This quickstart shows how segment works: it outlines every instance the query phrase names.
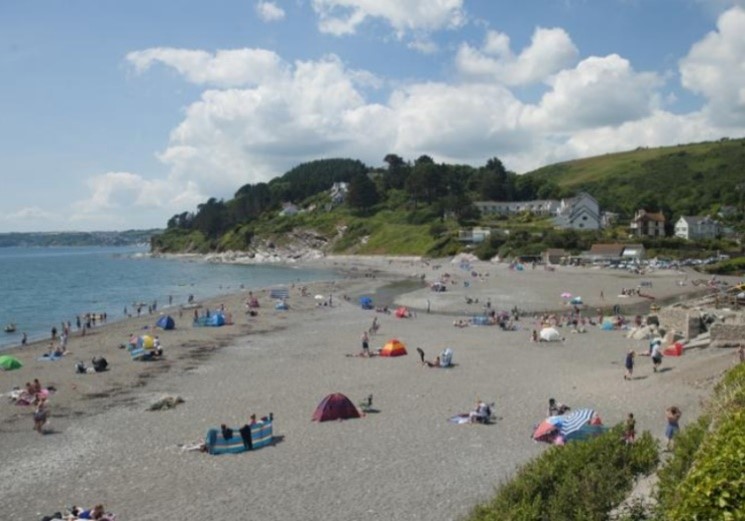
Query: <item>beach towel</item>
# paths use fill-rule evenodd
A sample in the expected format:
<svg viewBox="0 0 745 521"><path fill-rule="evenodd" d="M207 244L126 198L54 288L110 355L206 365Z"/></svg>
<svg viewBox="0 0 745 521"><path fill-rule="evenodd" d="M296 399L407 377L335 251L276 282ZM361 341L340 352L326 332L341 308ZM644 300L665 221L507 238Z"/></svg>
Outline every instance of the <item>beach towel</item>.
<svg viewBox="0 0 745 521"><path fill-rule="evenodd" d="M64 355L58 355L55 354L51 355L45 355L37 358L37 361L57 361L62 359Z"/></svg>
<svg viewBox="0 0 745 521"><path fill-rule="evenodd" d="M452 417L448 419L449 424L450 423L457 424L464 424L469 423L469 415L470 414L467 413L463 414L459 414Z"/></svg>

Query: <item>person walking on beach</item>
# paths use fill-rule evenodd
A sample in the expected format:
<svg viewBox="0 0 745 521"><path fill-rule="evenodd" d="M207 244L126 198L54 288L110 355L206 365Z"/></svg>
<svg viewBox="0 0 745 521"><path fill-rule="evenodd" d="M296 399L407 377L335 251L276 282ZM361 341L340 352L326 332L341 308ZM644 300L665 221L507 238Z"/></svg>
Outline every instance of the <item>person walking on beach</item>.
<svg viewBox="0 0 745 521"><path fill-rule="evenodd" d="M625 360L625 364L626 372L624 376L624 380L631 380L632 378L634 366L635 358L635 351L630 349L626 356Z"/></svg>
<svg viewBox="0 0 745 521"><path fill-rule="evenodd" d="M665 436L667 440L666 451L672 451L674 444L674 438L679 430L679 422L682 412L679 407L673 405L666 410L666 419L667 423L665 432Z"/></svg>
<svg viewBox="0 0 745 521"><path fill-rule="evenodd" d="M363 331L361 338L362 355L368 357L370 356L369 345L369 336L367 331Z"/></svg>
<svg viewBox="0 0 745 521"><path fill-rule="evenodd" d="M27 344L28 337L26 332L23 332L21 340L21 345L24 346Z"/></svg>
<svg viewBox="0 0 745 521"><path fill-rule="evenodd" d="M662 360L661 344L658 340L652 344L651 358L653 365L653 370L655 373L658 372L658 369L661 364Z"/></svg>

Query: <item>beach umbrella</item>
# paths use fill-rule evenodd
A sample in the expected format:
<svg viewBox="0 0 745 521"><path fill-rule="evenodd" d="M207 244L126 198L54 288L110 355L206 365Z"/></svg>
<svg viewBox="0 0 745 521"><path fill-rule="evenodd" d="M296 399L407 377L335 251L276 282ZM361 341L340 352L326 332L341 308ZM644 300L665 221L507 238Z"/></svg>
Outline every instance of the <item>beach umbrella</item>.
<svg viewBox="0 0 745 521"><path fill-rule="evenodd" d="M601 433L606 429L599 423L599 419L594 410L585 408L574 410L562 417L560 429L561 433L567 441L574 440L583 440Z"/></svg>
<svg viewBox="0 0 745 521"><path fill-rule="evenodd" d="M548 442L557 431L561 422L561 417L557 416L554 416L547 418L537 425L533 433L532 438L537 441L541 441Z"/></svg>
<svg viewBox="0 0 745 521"><path fill-rule="evenodd" d="M22 368L22 363L17 359L9 355L2 355L0 358L0 368L7 371Z"/></svg>

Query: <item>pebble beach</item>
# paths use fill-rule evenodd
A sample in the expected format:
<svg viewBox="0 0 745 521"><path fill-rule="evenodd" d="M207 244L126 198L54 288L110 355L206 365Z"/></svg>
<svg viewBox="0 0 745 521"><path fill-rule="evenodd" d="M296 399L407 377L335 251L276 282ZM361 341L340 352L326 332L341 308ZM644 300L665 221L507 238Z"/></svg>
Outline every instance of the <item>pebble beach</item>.
<svg viewBox="0 0 745 521"><path fill-rule="evenodd" d="M683 410L682 426L695 419L717 378L736 361L731 349L686 350L682 357L665 357L660 373L653 373L650 359L638 357L633 381L624 380L623 358L628 349L647 350L646 341L629 340L623 330L605 331L591 325L583 335L562 331L565 342L531 343L531 331L538 326L534 314L567 309L561 293L581 294L589 317L618 305L628 314L647 312L650 299L620 296L621 289L637 287L642 280L652 283L644 289L662 303L684 299L702 290L689 282L701 275L663 270L641 275L605 269L566 267L511 270L506 265L475 261L466 272L448 259L423 261L415 258L327 257L308 264L340 271L338 280L308 284L304 297L299 286L290 288L289 311L275 310L267 288L251 288L199 304L213 310L222 305L231 312L235 323L217 328L191 326L191 311L168 310L177 324L173 331L157 331L166 353L163 361L135 362L121 345L132 335L149 331L158 315L140 316L70 336L67 355L57 362L38 361L49 341L7 351L25 364L18 370L0 373L0 393L36 378L57 390L50 398L50 418L43 436L33 431L32 407L20 407L5 399L0 406L0 445L4 449L0 480L3 484L3 520L35 520L74 504L89 507L100 502L121 521L238 518L284 520L458 520L485 499L521 465L550 447L531 441L532 427L544 418L549 396L573 407L593 407L607 426L617 424L633 411L639 432L647 429L662 440L665 408L675 403ZM241 426L251 414L275 416L275 445L251 452L216 456L181 449L202 439L208 429L222 424ZM318 423L310 420L319 401L332 392L342 392L357 404L372 393L374 411L359 419ZM453 327L453 320L483 313L486 301L496 310L520 309L517 331L503 331L494 326ZM393 337L407 345L408 356L359 358L360 337L376 315L381 327L371 339L371 348L377 349ZM470 411L477 399L495 403L496 421L490 425L453 425L447 418ZM419 346L431 360L446 347L453 348L455 366L446 370L422 367L415 349ZM411 319L359 308L358 297L377 294L376 305L409 306ZM93 356L105 356L110 370L101 373L75 374L75 361L89 362ZM172 409L149 412L148 407L165 396L180 396L185 402ZM244 312L249 289L261 302L257 317ZM427 284L443 278L450 284L442 294L431 291Z"/></svg>

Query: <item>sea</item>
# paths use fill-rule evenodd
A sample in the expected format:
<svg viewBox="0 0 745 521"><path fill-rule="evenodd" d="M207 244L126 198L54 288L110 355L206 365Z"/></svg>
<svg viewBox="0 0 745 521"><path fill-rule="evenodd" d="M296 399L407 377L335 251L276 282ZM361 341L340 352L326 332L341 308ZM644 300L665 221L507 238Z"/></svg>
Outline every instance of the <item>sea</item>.
<svg viewBox="0 0 745 521"><path fill-rule="evenodd" d="M75 331L76 316L106 313L108 322L123 320L125 310L134 315L139 304L145 314L148 307L154 305L158 312L187 303L190 295L196 300L247 290L304 282L332 280L336 277L334 271L271 265L243 265L210 263L192 258L166 258L149 256L147 247L0 247L0 325L16 324L16 331L12 333L0 332L0 349L20 345L22 334L26 332L29 342L50 338L52 326L60 330L62 321L70 321Z"/></svg>

